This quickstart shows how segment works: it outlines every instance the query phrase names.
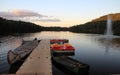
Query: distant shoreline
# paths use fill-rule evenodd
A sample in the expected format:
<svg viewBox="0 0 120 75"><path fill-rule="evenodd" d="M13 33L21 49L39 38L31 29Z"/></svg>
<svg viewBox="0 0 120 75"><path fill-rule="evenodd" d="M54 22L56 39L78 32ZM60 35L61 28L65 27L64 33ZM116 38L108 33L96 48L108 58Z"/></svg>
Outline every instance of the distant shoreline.
<svg viewBox="0 0 120 75"><path fill-rule="evenodd" d="M84 33L99 34L104 34L106 30L106 21L105 21L89 22L84 24L76 25L73 26L68 28L66 27L45 27L37 25L33 23L20 21L7 20L3 18L0 18L0 33L1 37L3 35L7 35L16 33L21 34L28 33L32 33L44 31L68 31L76 33ZM114 35L116 35L120 36L120 30L119 32L120 26L120 21L114 21L113 24L113 29Z"/></svg>

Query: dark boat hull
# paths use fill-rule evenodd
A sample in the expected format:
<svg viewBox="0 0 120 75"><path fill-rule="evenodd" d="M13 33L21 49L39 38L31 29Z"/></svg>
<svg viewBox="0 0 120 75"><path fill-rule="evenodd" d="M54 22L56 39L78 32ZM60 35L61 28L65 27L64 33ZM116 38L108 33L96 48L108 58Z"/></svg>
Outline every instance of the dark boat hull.
<svg viewBox="0 0 120 75"><path fill-rule="evenodd" d="M29 41L24 43L13 51L11 50L9 51L7 56L8 62L9 64L13 64L20 60L32 52L32 50L36 48L39 42L39 40L32 40L34 41Z"/></svg>
<svg viewBox="0 0 120 75"><path fill-rule="evenodd" d="M89 70L89 65L82 63L76 60L69 57L52 57L53 63L54 64L62 68L66 69L75 74L78 74L87 75Z"/></svg>
<svg viewBox="0 0 120 75"><path fill-rule="evenodd" d="M61 51L57 52L53 50L51 50L51 55L56 56L74 56L75 54L75 52L73 51L63 51L59 52Z"/></svg>

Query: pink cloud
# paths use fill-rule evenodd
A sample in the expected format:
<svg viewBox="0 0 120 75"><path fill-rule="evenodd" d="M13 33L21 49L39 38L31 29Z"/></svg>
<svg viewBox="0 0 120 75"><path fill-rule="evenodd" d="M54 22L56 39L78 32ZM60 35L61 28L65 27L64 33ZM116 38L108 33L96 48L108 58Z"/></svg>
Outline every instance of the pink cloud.
<svg viewBox="0 0 120 75"><path fill-rule="evenodd" d="M60 22L60 20L58 19L51 19L49 16L40 14L32 11L26 10L12 10L14 11L4 12L0 12L0 17L7 18L7 19L16 20L29 21L35 21L48 22ZM46 18L47 19L42 19L42 18Z"/></svg>
<svg viewBox="0 0 120 75"><path fill-rule="evenodd" d="M34 12L26 10L12 10L14 11L6 12L0 12L0 16L3 17L7 17L5 18L10 17L37 17L42 18L43 17L47 17L47 16L39 14L39 13Z"/></svg>
<svg viewBox="0 0 120 75"><path fill-rule="evenodd" d="M61 20L54 18L52 19L35 19L31 21L35 21L46 22L61 22Z"/></svg>

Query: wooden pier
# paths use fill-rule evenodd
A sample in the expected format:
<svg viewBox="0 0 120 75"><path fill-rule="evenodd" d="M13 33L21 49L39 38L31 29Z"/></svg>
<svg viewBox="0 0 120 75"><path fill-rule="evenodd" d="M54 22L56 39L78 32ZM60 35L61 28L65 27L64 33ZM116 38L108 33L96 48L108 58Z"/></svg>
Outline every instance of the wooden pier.
<svg viewBox="0 0 120 75"><path fill-rule="evenodd" d="M36 47L26 60L21 66L18 71L17 71L15 75L52 75L52 67L51 60L50 45L50 40L41 40L38 46L39 47Z"/></svg>

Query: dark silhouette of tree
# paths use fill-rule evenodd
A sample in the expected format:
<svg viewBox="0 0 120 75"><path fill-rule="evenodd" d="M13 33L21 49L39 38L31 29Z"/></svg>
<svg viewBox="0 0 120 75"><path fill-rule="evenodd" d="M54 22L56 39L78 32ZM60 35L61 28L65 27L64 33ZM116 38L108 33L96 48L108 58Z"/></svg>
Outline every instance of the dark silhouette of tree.
<svg viewBox="0 0 120 75"><path fill-rule="evenodd" d="M8 20L1 18L0 19L0 34L4 34L15 33L22 33L35 32L42 31L42 29L43 27L37 25L29 22L18 21Z"/></svg>
<svg viewBox="0 0 120 75"><path fill-rule="evenodd" d="M33 23L20 21L7 20L3 18L0 17L0 34L5 34L20 33L29 33L33 32L48 31L69 31L77 33L85 33L100 34L104 34L106 30L106 21L93 21L83 24L73 26L68 28L66 27L45 27L37 25ZM114 35L120 35L120 21L115 21L111 22L113 23L113 29Z"/></svg>
<svg viewBox="0 0 120 75"><path fill-rule="evenodd" d="M1 17L0 18L0 34L4 34L2 35L7 34L20 33L29 33L34 32L47 31L67 31L68 29L69 28L63 27L45 27L37 25L33 23L28 22L18 21L8 20Z"/></svg>
<svg viewBox="0 0 120 75"><path fill-rule="evenodd" d="M106 21L98 21L96 22L89 22L84 24L78 25L73 26L69 28L69 31L79 33L86 33L99 34L104 34L106 30ZM113 21L113 26L112 24L113 28L112 27L113 30L114 35L120 35L120 21Z"/></svg>
<svg viewBox="0 0 120 75"><path fill-rule="evenodd" d="M44 27L44 31L68 31L69 28L65 27Z"/></svg>

